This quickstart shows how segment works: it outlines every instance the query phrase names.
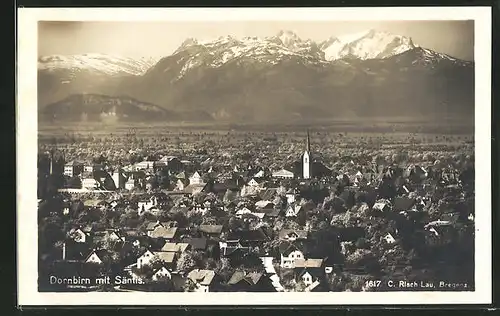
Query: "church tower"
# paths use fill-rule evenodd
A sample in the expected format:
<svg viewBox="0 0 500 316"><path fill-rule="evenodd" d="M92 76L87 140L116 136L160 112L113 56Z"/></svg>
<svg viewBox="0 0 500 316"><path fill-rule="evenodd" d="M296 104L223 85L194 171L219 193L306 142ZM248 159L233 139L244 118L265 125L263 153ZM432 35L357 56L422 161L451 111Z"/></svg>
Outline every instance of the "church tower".
<svg viewBox="0 0 500 316"><path fill-rule="evenodd" d="M49 175L52 175L54 171L53 172L54 155L54 149L50 149L49 156Z"/></svg>
<svg viewBox="0 0 500 316"><path fill-rule="evenodd" d="M310 141L309 130L307 130L307 140L306 149L303 156L303 162L302 160L303 166L303 178L306 179L310 179L311 177L311 158Z"/></svg>

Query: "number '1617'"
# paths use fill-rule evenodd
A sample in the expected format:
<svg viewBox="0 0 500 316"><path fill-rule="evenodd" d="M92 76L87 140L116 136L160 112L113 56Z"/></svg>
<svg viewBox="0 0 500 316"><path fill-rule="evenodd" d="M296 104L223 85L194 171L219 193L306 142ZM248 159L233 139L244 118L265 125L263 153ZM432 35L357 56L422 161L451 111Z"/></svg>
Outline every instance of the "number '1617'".
<svg viewBox="0 0 500 316"><path fill-rule="evenodd" d="M368 280L365 284L366 287L374 288L375 287L380 287L381 283L381 281L379 280L370 280L369 282Z"/></svg>

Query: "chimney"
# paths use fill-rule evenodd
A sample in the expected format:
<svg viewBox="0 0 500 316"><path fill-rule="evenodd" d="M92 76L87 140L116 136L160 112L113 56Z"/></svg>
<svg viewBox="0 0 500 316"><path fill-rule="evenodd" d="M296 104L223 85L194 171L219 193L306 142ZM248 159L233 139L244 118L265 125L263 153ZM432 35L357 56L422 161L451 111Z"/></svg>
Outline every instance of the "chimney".
<svg viewBox="0 0 500 316"><path fill-rule="evenodd" d="M64 242L62 248L62 259L63 261L66 260L66 242Z"/></svg>

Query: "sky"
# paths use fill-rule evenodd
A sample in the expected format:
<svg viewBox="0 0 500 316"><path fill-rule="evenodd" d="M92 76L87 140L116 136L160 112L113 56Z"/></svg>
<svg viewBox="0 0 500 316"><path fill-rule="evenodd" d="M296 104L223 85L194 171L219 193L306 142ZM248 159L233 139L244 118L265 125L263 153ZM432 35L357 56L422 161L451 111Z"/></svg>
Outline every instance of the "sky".
<svg viewBox="0 0 500 316"><path fill-rule="evenodd" d="M302 39L309 39L319 42L323 41L333 36L340 36L372 29L410 37L415 44L465 60L474 60L474 21L267 21L171 22L125 22L115 21L111 22L83 21L43 21L38 23L38 55L42 56L59 54L63 55L91 53L109 54L135 58L146 57L160 58L172 54L182 43L186 38L208 39L229 35L239 38L247 36L263 37L276 35L280 30L289 30L294 32Z"/></svg>

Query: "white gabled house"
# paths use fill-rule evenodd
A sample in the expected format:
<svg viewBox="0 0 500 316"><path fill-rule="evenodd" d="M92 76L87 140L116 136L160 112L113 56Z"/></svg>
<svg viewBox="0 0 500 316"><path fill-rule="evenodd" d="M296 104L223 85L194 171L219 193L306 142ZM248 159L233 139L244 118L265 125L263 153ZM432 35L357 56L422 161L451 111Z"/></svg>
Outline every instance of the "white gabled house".
<svg viewBox="0 0 500 316"><path fill-rule="evenodd" d="M389 233L384 237L384 239L388 244L392 244L396 242L395 238Z"/></svg>
<svg viewBox="0 0 500 316"><path fill-rule="evenodd" d="M289 179L294 178L294 173L290 171L283 169L280 170L275 172L272 175L273 178L285 178Z"/></svg>
<svg viewBox="0 0 500 316"><path fill-rule="evenodd" d="M137 260L137 268L140 268L144 266L144 265L148 265L154 257L154 253L152 251L148 250L146 250L144 254L140 256Z"/></svg>
<svg viewBox="0 0 500 316"><path fill-rule="evenodd" d="M256 178L252 178L248 183L247 185L252 187L256 187L260 185L255 179Z"/></svg>
<svg viewBox="0 0 500 316"><path fill-rule="evenodd" d="M197 171L190 177L189 178L189 184L192 185L200 185L204 184L203 179L199 172Z"/></svg>
<svg viewBox="0 0 500 316"><path fill-rule="evenodd" d="M300 259L304 259L304 255L302 251L295 249L296 250L289 251L285 251L285 252L280 254L280 267L285 268L293 268L295 263L295 260Z"/></svg>
<svg viewBox="0 0 500 316"><path fill-rule="evenodd" d="M285 215L287 217L297 217L298 215L302 210L303 209L302 206L298 205L290 205L287 209Z"/></svg>
<svg viewBox="0 0 500 316"><path fill-rule="evenodd" d="M171 279L171 272L166 268L162 266L162 267L155 272L152 277L152 280L157 281L161 280L166 278Z"/></svg>

